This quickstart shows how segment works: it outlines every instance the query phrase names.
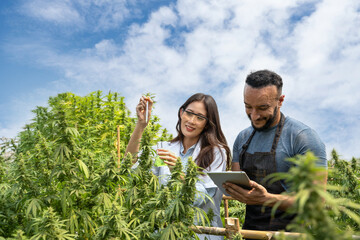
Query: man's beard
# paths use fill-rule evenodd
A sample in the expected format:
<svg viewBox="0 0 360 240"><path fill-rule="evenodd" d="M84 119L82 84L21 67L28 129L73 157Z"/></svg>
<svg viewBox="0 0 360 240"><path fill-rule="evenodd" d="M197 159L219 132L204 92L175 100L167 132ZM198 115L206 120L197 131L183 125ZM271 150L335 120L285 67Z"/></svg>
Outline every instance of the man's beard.
<svg viewBox="0 0 360 240"><path fill-rule="evenodd" d="M276 106L274 110L273 115L268 119L264 125L265 126L263 126L259 128L255 127L251 119L250 115L248 115L249 120L250 119L252 127L257 131L263 131L269 129L270 127L274 122L278 112L278 106Z"/></svg>

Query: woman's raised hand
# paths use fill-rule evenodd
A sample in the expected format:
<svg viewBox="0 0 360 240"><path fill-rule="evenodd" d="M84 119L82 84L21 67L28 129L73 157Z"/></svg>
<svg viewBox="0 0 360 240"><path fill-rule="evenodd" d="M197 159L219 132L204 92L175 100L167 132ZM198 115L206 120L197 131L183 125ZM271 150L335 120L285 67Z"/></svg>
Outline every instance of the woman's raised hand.
<svg viewBox="0 0 360 240"><path fill-rule="evenodd" d="M138 124L140 124L144 126L148 126L147 125L151 116L151 112L153 103L152 99L150 97L142 96L139 101L138 105L136 107L136 111L138 120ZM146 111L147 103L148 105L148 111ZM148 114L147 118L146 115L146 114Z"/></svg>
<svg viewBox="0 0 360 240"><path fill-rule="evenodd" d="M133 163L137 162L137 154L139 151L140 144L140 140L145 129L150 119L153 102L150 97L148 97L142 96L139 101L138 105L136 107L136 112L138 120L135 127L125 151L125 157L127 153L131 153L134 157L134 159ZM148 104L148 111L146 111L146 107ZM146 118L146 114L147 112L148 116Z"/></svg>

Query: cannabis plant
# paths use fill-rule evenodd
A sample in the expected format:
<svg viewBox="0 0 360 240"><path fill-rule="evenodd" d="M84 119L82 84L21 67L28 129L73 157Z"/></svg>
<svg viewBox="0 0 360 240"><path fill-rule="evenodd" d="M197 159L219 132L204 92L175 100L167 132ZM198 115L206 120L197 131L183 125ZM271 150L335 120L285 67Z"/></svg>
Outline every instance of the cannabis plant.
<svg viewBox="0 0 360 240"><path fill-rule="evenodd" d="M181 178L183 170L180 162L174 170L169 185L160 186L158 178L152 172L154 153L152 147L159 140L165 141L171 138L166 129L161 128L158 117L153 116L143 135L138 168L132 168L133 156L124 156L125 149L135 125L136 119L130 117L130 111L125 107L124 98L117 93L109 93L105 96L99 90L81 98L71 93L63 93L49 99L48 106L36 108L33 112L35 116L32 122L26 125L16 140L3 141L1 146L0 163L0 223L0 237L8 239L188 239L196 236L188 227L193 225L195 216L206 219L206 213L192 206L196 192L195 184L197 180L198 170L192 159L187 166L185 180Z"/></svg>
<svg viewBox="0 0 360 240"><path fill-rule="evenodd" d="M287 230L303 233L301 239L325 239L329 240L334 239L352 239L353 230L349 227L345 230L335 222L332 216L340 216L340 214L344 214L360 225L360 217L353 210L360 210L360 205L344 198L334 198L326 189L322 180L326 170L315 165L317 159L310 151L305 155L299 155L293 158L288 159L294 166L286 173L277 173L273 175L273 181L279 180L283 179L290 187L290 196L295 197L295 203L287 210L287 214L297 214L292 223L288 225ZM334 191L340 190L338 188L328 184L327 189ZM274 209L278 206L277 204Z"/></svg>

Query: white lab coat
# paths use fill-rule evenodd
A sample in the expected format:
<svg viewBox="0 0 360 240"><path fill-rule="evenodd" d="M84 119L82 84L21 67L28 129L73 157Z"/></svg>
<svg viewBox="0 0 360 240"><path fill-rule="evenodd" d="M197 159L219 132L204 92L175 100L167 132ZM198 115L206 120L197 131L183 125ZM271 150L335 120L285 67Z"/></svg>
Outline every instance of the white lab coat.
<svg viewBox="0 0 360 240"><path fill-rule="evenodd" d="M200 175L199 180L196 184L197 189L210 188L217 188L215 194L213 198L214 203L207 201L200 206L203 210L207 213L210 208L214 211L214 217L211 223L212 227L223 227L223 225L220 216L220 206L222 199L223 194L220 189L216 186L209 176L205 175ZM209 168L203 170L204 173L211 172L221 172L226 171L226 153L225 149L221 148L215 148L214 153L214 160L211 164ZM152 172L159 177L160 184L167 184L168 180L170 179L171 173L168 166L163 166L159 167L153 167ZM170 150L171 152L175 153L176 156L180 156L181 143L179 142L169 143L171 142L163 142L162 147L164 149ZM221 236L210 235L202 234L198 234L198 237L202 240L206 237L210 240L220 240L225 239ZM200 143L198 143L195 148L192 155L194 161L198 155L200 151ZM184 167L187 163L187 159L183 161Z"/></svg>

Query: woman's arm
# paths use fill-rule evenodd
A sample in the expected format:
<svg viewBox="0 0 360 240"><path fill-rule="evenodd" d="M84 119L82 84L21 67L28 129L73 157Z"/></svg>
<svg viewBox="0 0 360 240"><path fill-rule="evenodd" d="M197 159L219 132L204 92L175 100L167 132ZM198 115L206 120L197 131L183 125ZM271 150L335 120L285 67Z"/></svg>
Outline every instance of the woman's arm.
<svg viewBox="0 0 360 240"><path fill-rule="evenodd" d="M150 97L146 97L142 96L136 108L136 111L138 120L135 127L128 144L125 153L125 157L130 152L133 156L133 163L137 163L137 154L139 151L140 143L142 135L148 123L147 121L146 123L146 106L148 103L148 119L150 119L153 102Z"/></svg>

